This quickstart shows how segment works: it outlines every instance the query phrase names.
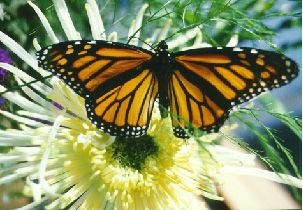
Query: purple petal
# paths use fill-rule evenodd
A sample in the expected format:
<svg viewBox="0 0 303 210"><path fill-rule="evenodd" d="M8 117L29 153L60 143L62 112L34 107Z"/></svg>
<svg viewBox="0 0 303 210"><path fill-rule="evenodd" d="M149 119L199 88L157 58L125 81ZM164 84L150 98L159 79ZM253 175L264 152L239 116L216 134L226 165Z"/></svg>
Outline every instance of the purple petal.
<svg viewBox="0 0 303 210"><path fill-rule="evenodd" d="M8 63L9 64L13 64L12 60L11 59L7 50L0 48L0 62ZM4 82L5 78L6 78L7 72L5 69L1 68L0 69L0 84Z"/></svg>
<svg viewBox="0 0 303 210"><path fill-rule="evenodd" d="M2 107L4 105L5 101L5 99L4 98L0 96L0 107Z"/></svg>
<svg viewBox="0 0 303 210"><path fill-rule="evenodd" d="M61 110L63 110L63 107L59 104L53 101L52 100L52 104L57 108Z"/></svg>

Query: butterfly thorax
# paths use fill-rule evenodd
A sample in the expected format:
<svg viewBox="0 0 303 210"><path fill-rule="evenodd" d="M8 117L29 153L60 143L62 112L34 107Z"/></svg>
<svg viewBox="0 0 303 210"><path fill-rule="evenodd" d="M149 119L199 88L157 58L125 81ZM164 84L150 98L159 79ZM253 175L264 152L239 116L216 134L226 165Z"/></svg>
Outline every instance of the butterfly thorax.
<svg viewBox="0 0 303 210"><path fill-rule="evenodd" d="M170 69L171 61L169 52L167 51L168 47L165 41L161 41L158 45L155 51L156 55L154 60L153 71L156 76L158 80L159 88L159 96L158 94L159 100L159 106L161 114L161 117L164 118L168 116L168 112L167 112L169 104L168 97L168 81L171 75Z"/></svg>

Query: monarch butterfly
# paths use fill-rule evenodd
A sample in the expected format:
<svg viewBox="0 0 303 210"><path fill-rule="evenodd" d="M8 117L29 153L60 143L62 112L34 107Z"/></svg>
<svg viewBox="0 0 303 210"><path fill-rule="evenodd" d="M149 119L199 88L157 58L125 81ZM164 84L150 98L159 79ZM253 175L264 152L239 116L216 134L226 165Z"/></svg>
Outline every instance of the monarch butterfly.
<svg viewBox="0 0 303 210"><path fill-rule="evenodd" d="M183 138L189 137L184 129L189 128L188 122L196 128L209 132L215 132L221 127L233 107L247 101L265 91L288 83L298 75L298 67L296 63L283 55L273 52L249 48L241 48L219 47L195 49L171 53L167 51L168 47L165 41L161 41L153 52L135 46L114 42L86 40L64 42L49 46L37 52L39 66L50 71L61 79L78 94L84 97L88 116L92 123L101 130L111 135L129 137L138 137L146 134L155 100L158 96L162 118L167 117L169 111L175 136Z"/></svg>

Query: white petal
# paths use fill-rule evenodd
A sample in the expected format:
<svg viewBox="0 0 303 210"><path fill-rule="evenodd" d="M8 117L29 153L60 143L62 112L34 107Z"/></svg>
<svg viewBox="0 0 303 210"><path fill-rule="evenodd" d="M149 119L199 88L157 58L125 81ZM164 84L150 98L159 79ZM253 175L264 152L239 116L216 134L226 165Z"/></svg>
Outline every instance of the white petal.
<svg viewBox="0 0 303 210"><path fill-rule="evenodd" d="M16 147L23 146L30 146L39 145L44 142L43 141L42 139L35 139L34 141L33 137L25 137L27 138L21 137L16 137L16 136L12 138L10 137L2 137L1 135L0 140L0 146L12 146Z"/></svg>
<svg viewBox="0 0 303 210"><path fill-rule="evenodd" d="M27 176L27 175L32 173L36 171L37 171L38 166L35 164L34 166L33 164L28 162L27 164L18 164L13 166L16 166L16 170L13 171L15 172L6 176L1 177L0 180L0 184L9 183L17 179Z"/></svg>
<svg viewBox="0 0 303 210"><path fill-rule="evenodd" d="M35 4L30 1L28 1L28 4L34 9L41 21L47 33L51 39L53 43L58 43L59 41L50 25L47 19L41 11Z"/></svg>
<svg viewBox="0 0 303 210"><path fill-rule="evenodd" d="M61 23L63 29L66 35L69 40L80 40L81 38L80 34L76 31L76 30L69 14L68 9L64 0L53 0L53 1L57 15Z"/></svg>
<svg viewBox="0 0 303 210"><path fill-rule="evenodd" d="M35 80L34 78L30 76L26 73L20 69L17 68L11 65L6 63L1 63L0 61L0 67L5 69L9 71L26 82L31 82ZM32 84L31 83L31 88L32 87L41 93L45 95L52 90L47 86L44 84L40 82L36 82ZM51 73L47 74L50 75L50 74Z"/></svg>
<svg viewBox="0 0 303 210"><path fill-rule="evenodd" d="M38 64L36 59L31 55L22 47L16 42L4 33L1 30L0 33L0 41L5 45L12 51L20 58L35 70L40 74L43 76L47 76L49 74L45 72L45 71L38 67Z"/></svg>
<svg viewBox="0 0 303 210"><path fill-rule="evenodd" d="M199 30L196 35L195 40L193 45L189 47L183 47L182 50L195 49L208 47L212 47L212 45L205 42L202 42L202 32Z"/></svg>
<svg viewBox="0 0 303 210"><path fill-rule="evenodd" d="M52 78L51 83L53 87L53 91L50 92L49 97L51 99L56 102L62 106L66 109L69 110L75 114L80 118L85 119L87 119L86 115L86 111L84 107L84 102L83 98L74 93L70 88L65 85L61 81L56 78Z"/></svg>
<svg viewBox="0 0 303 210"><path fill-rule="evenodd" d="M29 100L24 97L23 97L17 93L7 92L8 93L4 93L2 96L11 102L14 103L19 106L23 109L34 112L43 114L48 113L48 110L43 107L38 105L39 104L33 103L33 102ZM5 91L7 89L0 85L0 92Z"/></svg>
<svg viewBox="0 0 303 210"><path fill-rule="evenodd" d="M90 192L90 190L87 191L80 196L72 205L69 209L70 210L74 210L81 209L80 206L83 206L84 202L85 204L86 199Z"/></svg>
<svg viewBox="0 0 303 210"><path fill-rule="evenodd" d="M30 180L30 176L26 177L26 184L31 188L32 196L34 201L40 201L42 196L41 188L40 188L39 184L36 183Z"/></svg>
<svg viewBox="0 0 303 210"><path fill-rule="evenodd" d="M238 35L233 35L229 41L226 45L226 47L234 47L238 45Z"/></svg>
<svg viewBox="0 0 303 210"><path fill-rule="evenodd" d="M17 111L17 114L21 116L32 117L38 119L47 121L52 122L55 120L55 117L51 117L53 116L39 114L32 112L22 110L18 110L20 111Z"/></svg>
<svg viewBox="0 0 303 210"><path fill-rule="evenodd" d="M39 43L38 42L37 38L34 38L33 41L33 45L36 50L37 51L41 50L41 47Z"/></svg>
<svg viewBox="0 0 303 210"><path fill-rule="evenodd" d="M39 147L26 147L18 146L20 147L15 147L14 150L16 153L21 153L29 155L34 155L41 154L41 149L43 148ZM35 139L36 142L36 138L37 139L43 143L45 142L45 138L47 137L37 136L33 136ZM34 146L36 144L35 142ZM34 135L33 133L32 135Z"/></svg>
<svg viewBox="0 0 303 210"><path fill-rule="evenodd" d="M27 132L19 130L13 129L9 129L5 130L0 130L0 134L2 137L17 138L23 139L24 138L32 137L33 135L33 133L31 132Z"/></svg>
<svg viewBox="0 0 303 210"><path fill-rule="evenodd" d="M85 8L86 8L89 21L91 27L92 35L95 40L106 40L105 28L104 27L103 23L98 6L95 0L87 0L87 4L85 4Z"/></svg>
<svg viewBox="0 0 303 210"><path fill-rule="evenodd" d="M142 48L146 49L151 50L151 46L149 46L153 43L151 43L151 39L150 38L146 38L148 39L145 39L144 43L142 44Z"/></svg>
<svg viewBox="0 0 303 210"><path fill-rule="evenodd" d="M30 66L34 69L37 70L38 68L38 64L36 59L31 55L22 47L16 42L4 33L1 30L0 33L0 41L5 45L20 58Z"/></svg>
<svg viewBox="0 0 303 210"><path fill-rule="evenodd" d="M33 155L21 154L23 155L18 154L14 154L6 153L4 154L0 154L0 161L1 163L10 164L14 163L15 165L18 162L22 162L26 161L29 162L36 161L40 159L40 157Z"/></svg>
<svg viewBox="0 0 303 210"><path fill-rule="evenodd" d="M280 183L285 184L286 184L297 187L298 188L302 188L302 181L299 179L295 177L289 175L278 173L272 172L270 171L257 168L240 167L234 166L236 167L226 166L225 166L220 169L221 173L227 174L231 174L246 175L258 177L266 179Z"/></svg>
<svg viewBox="0 0 303 210"><path fill-rule="evenodd" d="M158 42L159 42L166 39L168 32L172 24L172 20L170 19L167 21L166 22L162 28L160 34L158 38Z"/></svg>
<svg viewBox="0 0 303 210"><path fill-rule="evenodd" d="M11 113L6 111L0 110L0 114L4 115L6 117L10 118L10 119L18 121L19 123L23 123L28 125L30 126L39 127L43 126L43 124L39 122L26 118L22 117L12 114Z"/></svg>
<svg viewBox="0 0 303 210"><path fill-rule="evenodd" d="M196 35L196 36L193 46L198 45L201 43L202 43L202 37L203 39L202 32L199 30Z"/></svg>
<svg viewBox="0 0 303 210"><path fill-rule="evenodd" d="M169 42L167 42L168 48L169 49L175 48L179 46L184 44L196 36L196 35L200 29L197 27L194 28L188 31L184 34L180 35L171 41Z"/></svg>
<svg viewBox="0 0 303 210"><path fill-rule="evenodd" d="M144 4L139 11L136 18L134 23L134 27L132 33L129 33L129 39L131 39L129 43L129 44L138 46L138 41L140 37L140 32L142 25L143 18L145 10L147 9L149 5L148 4Z"/></svg>
<svg viewBox="0 0 303 210"><path fill-rule="evenodd" d="M233 150L234 149L229 149L229 148L217 145L211 145L207 147L207 148L214 158L224 165L233 164L233 165L238 164L236 165L254 166L255 164L255 160L256 156L253 154L249 154Z"/></svg>
<svg viewBox="0 0 303 210"><path fill-rule="evenodd" d="M56 197L58 196L54 190L50 187L45 178L45 174L49 157L50 155L52 144L52 142L56 136L65 112L65 110L61 112L63 113L57 117L51 129L50 133L48 137L46 148L41 159L41 162L39 166L39 182L41 189L43 189L45 193L51 196Z"/></svg>
<svg viewBox="0 0 303 210"><path fill-rule="evenodd" d="M46 114L50 113L49 115L53 114L57 114L59 113L59 109L58 109L50 102L46 100L38 94L33 91L33 90L28 87L23 86L21 89L23 90L26 95L32 99L35 103L39 104L44 108L50 111L51 112L44 113ZM24 83L20 79L16 78L17 81L19 85L23 85ZM47 93L44 95L48 95L48 93Z"/></svg>
<svg viewBox="0 0 303 210"><path fill-rule="evenodd" d="M161 29L155 29L151 37L150 37L146 39L150 42L147 42L153 44L157 39L157 38L161 32Z"/></svg>
<svg viewBox="0 0 303 210"><path fill-rule="evenodd" d="M131 24L129 28L128 35L128 39L132 38L131 37L135 32L135 27L136 23L134 19L131 23ZM130 40L129 44L131 44L135 41L132 40L134 39Z"/></svg>
<svg viewBox="0 0 303 210"><path fill-rule="evenodd" d="M108 37L108 41L117 42L118 40L118 36L117 32L114 32L110 33Z"/></svg>

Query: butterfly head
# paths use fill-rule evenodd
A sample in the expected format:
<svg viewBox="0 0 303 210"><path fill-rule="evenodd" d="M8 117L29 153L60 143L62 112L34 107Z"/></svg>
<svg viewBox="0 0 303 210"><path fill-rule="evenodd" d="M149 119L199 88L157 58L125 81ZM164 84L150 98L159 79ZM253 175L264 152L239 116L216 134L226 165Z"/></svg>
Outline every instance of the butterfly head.
<svg viewBox="0 0 303 210"><path fill-rule="evenodd" d="M162 42L161 40L157 46L156 51L160 52L163 51L167 51L168 47L168 46L164 40L162 40Z"/></svg>

